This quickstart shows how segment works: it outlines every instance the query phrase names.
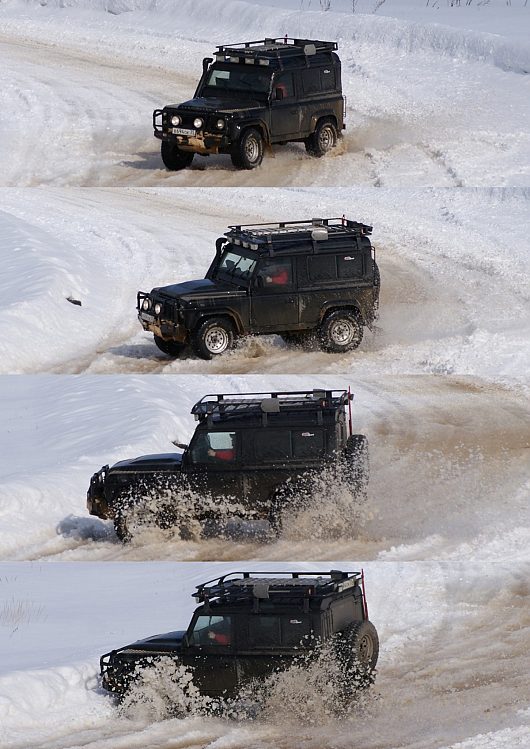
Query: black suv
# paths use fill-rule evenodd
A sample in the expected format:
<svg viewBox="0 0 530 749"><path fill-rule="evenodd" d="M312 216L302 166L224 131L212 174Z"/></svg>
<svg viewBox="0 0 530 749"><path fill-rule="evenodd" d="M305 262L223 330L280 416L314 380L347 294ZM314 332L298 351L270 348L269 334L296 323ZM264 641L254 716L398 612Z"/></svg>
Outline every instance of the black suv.
<svg viewBox="0 0 530 749"><path fill-rule="evenodd" d="M283 513L300 508L310 501L316 475L326 469L330 471L329 481L340 481L349 488L352 497L363 498L368 480L368 447L366 436L352 434L351 401L354 395L344 390L205 395L190 411L199 422L189 445L175 444L185 452L144 456L103 467L91 477L87 498L88 513L104 519L113 518L118 537L125 541L130 537L136 524L154 524L164 528L176 526L183 532L198 522L201 528L210 528L214 533L231 519L268 522L274 532L280 533Z"/></svg>
<svg viewBox="0 0 530 749"><path fill-rule="evenodd" d="M304 142L308 152L315 156L322 156L336 145L341 130L345 128L345 103L341 88L341 67L336 42L286 38L280 39L267 39L217 47L214 58L203 59L203 72L193 99L178 105L169 105L153 112L154 136L161 140L161 156L166 167L171 170L179 170L191 165L195 152L204 155L222 153L230 154L234 165L242 169L253 169L261 164L265 147L295 141Z"/></svg>
<svg viewBox="0 0 530 749"><path fill-rule="evenodd" d="M204 278L152 289L150 293L138 292L137 301L138 316L144 330L153 332L156 346L167 355L178 356L189 343L199 357L210 359L229 350L238 336L279 333L289 343L318 342L325 351L341 353L359 347L363 336L363 326L371 326L377 315L379 301L380 277L369 235L373 227L342 217L264 224L231 226L224 236L216 240L216 254Z"/></svg>
<svg viewBox="0 0 530 749"><path fill-rule="evenodd" d="M200 604L194 613L187 631L174 631L141 640L102 656L100 663L103 688L122 696L134 682L140 679L143 669L155 666L157 661L168 658L192 671L194 685L201 694L216 698L236 698L241 688L254 679L261 680L300 661L310 663L312 651L315 655L322 645L329 644L329 657L335 657L343 673L342 687L368 686L373 681L379 648L378 636L374 625L369 621L362 573L333 570L329 572L234 572L201 584L193 595Z"/></svg>

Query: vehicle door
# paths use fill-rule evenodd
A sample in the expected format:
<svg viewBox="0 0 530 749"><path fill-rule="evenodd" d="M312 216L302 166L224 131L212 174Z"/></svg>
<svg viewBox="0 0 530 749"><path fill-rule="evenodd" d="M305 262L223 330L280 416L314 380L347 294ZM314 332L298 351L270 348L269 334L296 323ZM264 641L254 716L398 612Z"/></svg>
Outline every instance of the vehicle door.
<svg viewBox="0 0 530 749"><path fill-rule="evenodd" d="M187 451L184 469L188 479L188 484L192 491L200 497L206 495L211 495L213 501L220 500L219 510L226 513L233 502L237 502L242 497L241 448L238 432L230 429L209 431L200 429L196 432ZM237 515L235 504L232 513L227 514Z"/></svg>
<svg viewBox="0 0 530 749"><path fill-rule="evenodd" d="M259 262L252 280L250 300L250 311L251 332L258 333L285 331L298 328L299 308L298 294L292 258L282 257L264 257Z"/></svg>
<svg viewBox="0 0 530 749"><path fill-rule="evenodd" d="M184 665L194 667L194 682L201 691L221 693L227 690L231 693L237 687L238 675L235 654L233 617L226 615L212 615L202 614L197 616L187 636L187 643L182 658Z"/></svg>
<svg viewBox="0 0 530 749"><path fill-rule="evenodd" d="M291 137L298 137L300 126L301 108L296 93L294 82L294 75L292 71L285 71L275 75L273 79L270 105L271 115L271 138L272 142L276 142L289 139Z"/></svg>

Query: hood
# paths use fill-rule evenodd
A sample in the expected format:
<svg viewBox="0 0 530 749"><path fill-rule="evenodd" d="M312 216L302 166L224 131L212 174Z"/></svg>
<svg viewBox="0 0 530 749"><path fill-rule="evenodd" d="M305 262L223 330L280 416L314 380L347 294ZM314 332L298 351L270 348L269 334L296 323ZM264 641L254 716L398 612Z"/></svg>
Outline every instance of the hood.
<svg viewBox="0 0 530 749"><path fill-rule="evenodd" d="M141 640L135 642L125 647L120 649L120 651L125 651L129 649L140 650L150 652L172 652L180 650L183 638L186 633L185 631L174 631L157 635Z"/></svg>
<svg viewBox="0 0 530 749"><path fill-rule="evenodd" d="M264 107L256 100L251 98L245 99L243 93L239 98L219 97L197 97L177 105L169 105L166 109L174 109L198 112L216 112L231 113L250 109Z"/></svg>
<svg viewBox="0 0 530 749"><path fill-rule="evenodd" d="M120 461L112 466L109 470L111 474L114 470L147 471L180 471L183 457L182 453L168 453L166 454L157 454L141 456L136 458Z"/></svg>
<svg viewBox="0 0 530 749"><path fill-rule="evenodd" d="M184 301L189 301L198 300L202 298L245 296L247 291L228 284L224 284L208 279L200 279L167 286L154 288L151 292L152 297L158 295L163 298L178 298Z"/></svg>

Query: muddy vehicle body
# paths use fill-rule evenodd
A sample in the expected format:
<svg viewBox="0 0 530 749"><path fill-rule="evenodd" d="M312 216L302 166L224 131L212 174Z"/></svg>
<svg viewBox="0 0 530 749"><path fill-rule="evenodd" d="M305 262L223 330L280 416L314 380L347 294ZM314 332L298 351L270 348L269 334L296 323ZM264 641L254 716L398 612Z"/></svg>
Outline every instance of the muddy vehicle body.
<svg viewBox="0 0 530 749"><path fill-rule="evenodd" d="M379 647L376 629L369 619L362 573L333 570L329 572L245 572L231 573L199 585L193 595L200 604L193 614L188 630L171 632L144 639L106 654L100 660L102 684L105 689L118 695L124 695L145 666L153 666L158 659L169 658L191 670L194 684L202 694L215 698L235 698L243 686L253 679L261 680L298 662L308 663L322 645L331 644L330 656L336 656L344 673L346 686L355 671L358 686L364 687L373 682Z"/></svg>
<svg viewBox="0 0 530 749"><path fill-rule="evenodd" d="M168 355L179 356L189 344L198 356L210 360L230 350L240 336L280 334L290 344L319 346L327 352L342 353L352 350L360 345L365 327L371 327L378 314L380 277L370 236L373 227L343 217L264 224L231 226L224 236L216 240L216 253L204 279L154 288L149 293L140 291L137 296L138 318L144 330L152 332L157 347Z"/></svg>
<svg viewBox="0 0 530 749"><path fill-rule="evenodd" d="M228 521L266 521L267 532L280 533L285 514L309 502L316 475L327 469L330 480L344 482L354 497L364 497L368 478L368 445L365 435L352 434L351 407L352 395L346 390L206 395L191 409L198 423L189 445L178 445L184 452L144 456L103 467L92 476L87 495L88 513L104 519L113 519L117 535L124 541L132 535L135 524L157 525L163 528L176 527L183 533L194 523L213 532Z"/></svg>
<svg viewBox="0 0 530 749"><path fill-rule="evenodd" d="M154 136L161 141L161 154L164 165L171 170L180 170L190 165L195 155L230 154L233 164L239 169L253 169L261 164L265 148L292 142L303 142L309 154L319 157L334 147L345 124L345 102L341 87L341 67L335 42L286 38L267 39L217 47L214 58L203 59L203 72L193 99L180 104L166 106L153 112Z"/></svg>

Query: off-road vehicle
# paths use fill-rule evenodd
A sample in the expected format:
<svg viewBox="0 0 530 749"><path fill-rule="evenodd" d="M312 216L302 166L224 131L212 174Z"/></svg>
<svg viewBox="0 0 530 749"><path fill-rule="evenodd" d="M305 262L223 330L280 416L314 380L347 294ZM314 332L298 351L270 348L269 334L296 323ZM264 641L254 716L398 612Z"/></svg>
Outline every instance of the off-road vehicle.
<svg viewBox="0 0 530 749"><path fill-rule="evenodd" d="M145 667L152 667L158 660L169 658L191 670L194 684L201 694L215 698L234 698L250 680L262 680L273 673L287 669L294 662L310 663L312 653L316 654L323 644L330 646L329 657L335 657L344 673L343 693L354 685L364 687L373 681L379 650L378 636L374 625L369 621L362 573L331 570L327 572L239 572L227 574L199 585L193 595L199 603L187 630L170 632L145 639L106 654L100 660L103 688L123 696Z"/></svg>
<svg viewBox="0 0 530 749"><path fill-rule="evenodd" d="M153 112L154 136L161 140L161 156L166 167L171 170L180 170L190 165L195 154L230 154L233 164L239 169L253 169L261 164L265 147L295 141L304 142L309 154L319 157L334 147L345 124L345 102L341 88L341 66L336 51L338 43L285 37L281 39L266 39L216 47L215 58L204 58L202 75L193 99L178 105L169 105Z"/></svg>
<svg viewBox="0 0 530 749"><path fill-rule="evenodd" d="M231 226L216 242L216 254L204 278L152 289L150 293L138 291L137 306L139 320L145 330L152 332L158 349L169 355L178 356L189 343L199 357L210 359L229 350L239 336L279 334L288 342L302 344L317 342L326 351L340 353L359 347L363 337L363 326L371 326L377 315L380 285L379 273L370 239L372 227L343 217L263 224Z"/></svg>
<svg viewBox="0 0 530 749"><path fill-rule="evenodd" d="M196 523L214 533L230 520L265 521L265 533L280 532L286 513L299 509L310 500L317 473L328 470L327 481L340 481L349 488L352 497L363 498L368 478L368 449L366 436L352 433L351 404L352 395L344 390L204 395L190 411L199 420L189 446L176 443L184 452L144 456L103 467L91 477L87 498L89 514L113 519L117 535L124 541L132 535L136 524L158 525L163 528L176 527L185 532Z"/></svg>

